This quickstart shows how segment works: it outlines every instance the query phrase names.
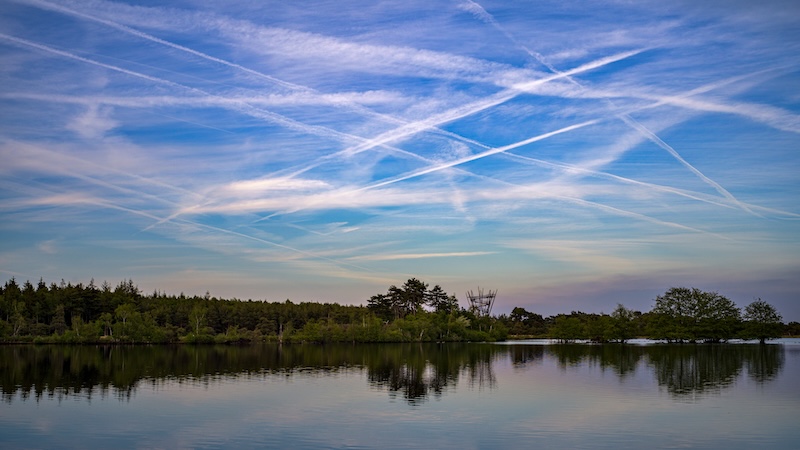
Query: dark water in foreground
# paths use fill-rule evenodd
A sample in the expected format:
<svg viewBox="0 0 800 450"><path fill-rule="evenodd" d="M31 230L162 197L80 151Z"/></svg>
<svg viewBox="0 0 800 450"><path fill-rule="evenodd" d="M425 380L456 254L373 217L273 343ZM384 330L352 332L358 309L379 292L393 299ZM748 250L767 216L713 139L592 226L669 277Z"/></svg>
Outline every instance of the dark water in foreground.
<svg viewBox="0 0 800 450"><path fill-rule="evenodd" d="M540 343L418 345L400 344L321 346L310 345L103 347L45 346L0 346L0 448L560 448L796 448L800 442L800 340L782 340L766 346L746 344L669 346L665 345L544 345Z"/></svg>

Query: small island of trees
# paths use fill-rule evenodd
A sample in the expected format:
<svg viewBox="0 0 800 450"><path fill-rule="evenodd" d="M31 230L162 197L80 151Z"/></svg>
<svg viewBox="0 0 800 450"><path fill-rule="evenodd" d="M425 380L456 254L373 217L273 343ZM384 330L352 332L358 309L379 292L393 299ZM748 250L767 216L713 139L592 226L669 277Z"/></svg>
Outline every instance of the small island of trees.
<svg viewBox="0 0 800 450"><path fill-rule="evenodd" d="M549 338L564 342L580 340L623 343L639 336L674 343L716 343L735 338L765 340L800 333L800 324L794 321L784 326L781 315L767 302L757 299L740 311L732 301L717 293L682 287L672 288L656 298L653 310L643 313L618 305L611 314L575 312L547 317L516 307L509 315L489 316L459 305L455 295L448 295L438 284L432 287L414 277L401 286L391 286L385 294L377 294L368 299L365 306L310 302L273 302L217 298L209 295L201 296L170 295L156 291L149 295L143 294L131 280L124 280L114 287L105 282L98 286L92 280L87 285L63 282L47 284L41 279L36 286L27 281L20 286L13 277L0 288L0 343L235 343L273 341L278 342L412 342L493 341L515 338Z"/></svg>

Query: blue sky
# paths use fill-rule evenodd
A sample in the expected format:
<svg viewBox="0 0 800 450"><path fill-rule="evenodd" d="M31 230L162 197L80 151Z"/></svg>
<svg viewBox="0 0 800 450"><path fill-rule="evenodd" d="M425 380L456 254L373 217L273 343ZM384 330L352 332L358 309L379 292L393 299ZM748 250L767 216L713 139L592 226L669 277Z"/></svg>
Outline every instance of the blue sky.
<svg viewBox="0 0 800 450"><path fill-rule="evenodd" d="M775 305L787 320L800 320L800 18L797 2L703 1L579 2L443 1L141 2L0 0L0 278L79 282L132 279L145 292L205 294L228 298L359 303L413 276L440 286L466 304L464 292L480 287L499 290L495 313L520 306L545 315L568 311L610 312L618 302L646 312L656 296L675 285L722 292L742 307L759 297Z"/></svg>

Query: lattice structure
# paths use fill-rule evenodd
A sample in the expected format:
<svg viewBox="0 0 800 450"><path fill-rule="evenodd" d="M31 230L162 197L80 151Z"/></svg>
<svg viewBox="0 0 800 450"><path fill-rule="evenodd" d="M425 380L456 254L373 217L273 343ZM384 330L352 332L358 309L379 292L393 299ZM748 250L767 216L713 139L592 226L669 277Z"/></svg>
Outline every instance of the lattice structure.
<svg viewBox="0 0 800 450"><path fill-rule="evenodd" d="M479 287L477 295L470 291L467 292L467 296L470 302L470 311L479 316L489 316L496 296L497 290L485 292Z"/></svg>

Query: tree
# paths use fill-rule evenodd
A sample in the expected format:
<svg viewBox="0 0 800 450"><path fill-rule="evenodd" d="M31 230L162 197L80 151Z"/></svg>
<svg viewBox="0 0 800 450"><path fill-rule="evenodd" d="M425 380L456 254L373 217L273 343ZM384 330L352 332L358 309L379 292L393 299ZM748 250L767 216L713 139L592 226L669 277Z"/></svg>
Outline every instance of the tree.
<svg viewBox="0 0 800 450"><path fill-rule="evenodd" d="M611 337L612 327L612 320L608 315L602 314L585 314L581 313L580 319L583 324L584 336L592 341L592 342L601 343L609 341Z"/></svg>
<svg viewBox="0 0 800 450"><path fill-rule="evenodd" d="M394 285L390 286L386 294L379 294L372 297L368 300L368 308L372 310L377 316L381 317L385 320L389 320L403 318L410 314L415 314L422 310L422 304L429 303L430 297L430 293L427 289L427 284L415 278L411 278L400 289Z"/></svg>
<svg viewBox="0 0 800 450"><path fill-rule="evenodd" d="M750 339L759 339L760 344L764 344L766 340L781 337L783 328L782 317L772 305L758 298L758 299L746 306L744 314L745 326L743 333L743 337Z"/></svg>
<svg viewBox="0 0 800 450"><path fill-rule="evenodd" d="M800 335L800 322L794 321L792 321L787 324L786 325L784 330L786 335L792 336L792 337Z"/></svg>
<svg viewBox="0 0 800 450"><path fill-rule="evenodd" d="M112 326L113 322L113 316L107 312L103 312L98 319L102 326L103 326L103 330L104 336L113 336L113 330Z"/></svg>
<svg viewBox="0 0 800 450"><path fill-rule="evenodd" d="M204 324L207 313L207 308L203 306L199 305L195 305L189 315L189 319L192 325L195 329L195 335L198 336L199 334L200 326Z"/></svg>
<svg viewBox="0 0 800 450"><path fill-rule="evenodd" d="M137 312L135 306L128 303L126 303L121 305L116 308L115 313L116 317L122 320L122 330L121 335L126 335L125 327L129 319Z"/></svg>
<svg viewBox="0 0 800 450"><path fill-rule="evenodd" d="M403 294L405 314L414 314L421 310L422 305L425 303L428 296L427 284L415 278L408 279L402 288Z"/></svg>
<svg viewBox="0 0 800 450"><path fill-rule="evenodd" d="M624 343L635 336L635 313L631 310L628 309L621 304L618 304L615 310L612 312L611 317L612 318L610 335L611 339Z"/></svg>
<svg viewBox="0 0 800 450"><path fill-rule="evenodd" d="M658 339L665 339L671 342L695 342L699 341L716 342L727 340L736 334L736 328L740 321L740 314L739 310L732 301L716 292L705 292L696 288L674 287L656 298L656 304L652 311L654 317L651 323L651 337Z"/></svg>
<svg viewBox="0 0 800 450"><path fill-rule="evenodd" d="M514 307L507 319L507 326L510 328L509 333L516 335L542 335L547 334L547 324L544 318L539 314L527 311L524 307Z"/></svg>
<svg viewBox="0 0 800 450"><path fill-rule="evenodd" d="M11 323L13 332L12 331L12 336L18 336L22 334L25 329L27 322L24 315L26 306L24 302L20 301L15 301L13 304L13 312L10 323Z"/></svg>
<svg viewBox="0 0 800 450"><path fill-rule="evenodd" d="M58 335L62 335L67 329L65 318L65 313L63 305L59 304L56 308L53 318L51 322L51 328L53 332Z"/></svg>
<svg viewBox="0 0 800 450"><path fill-rule="evenodd" d="M382 294L378 294L371 297L368 301L368 308L378 317L388 322L394 318L394 312L391 298L387 295Z"/></svg>
<svg viewBox="0 0 800 450"><path fill-rule="evenodd" d="M458 310L458 303L455 296L448 296L444 290L438 285L436 285L426 293L426 303L436 312L441 312L449 314Z"/></svg>
<svg viewBox="0 0 800 450"><path fill-rule="evenodd" d="M563 314L556 317L555 322L550 330L551 338L556 339L562 343L567 343L584 337L583 327L579 318L573 315L568 316Z"/></svg>
<svg viewBox="0 0 800 450"><path fill-rule="evenodd" d="M11 321L12 314L13 316L15 304L20 301L22 293L14 277L5 283L2 295L0 298L1 303L0 306L0 313L2 313L6 321Z"/></svg>

